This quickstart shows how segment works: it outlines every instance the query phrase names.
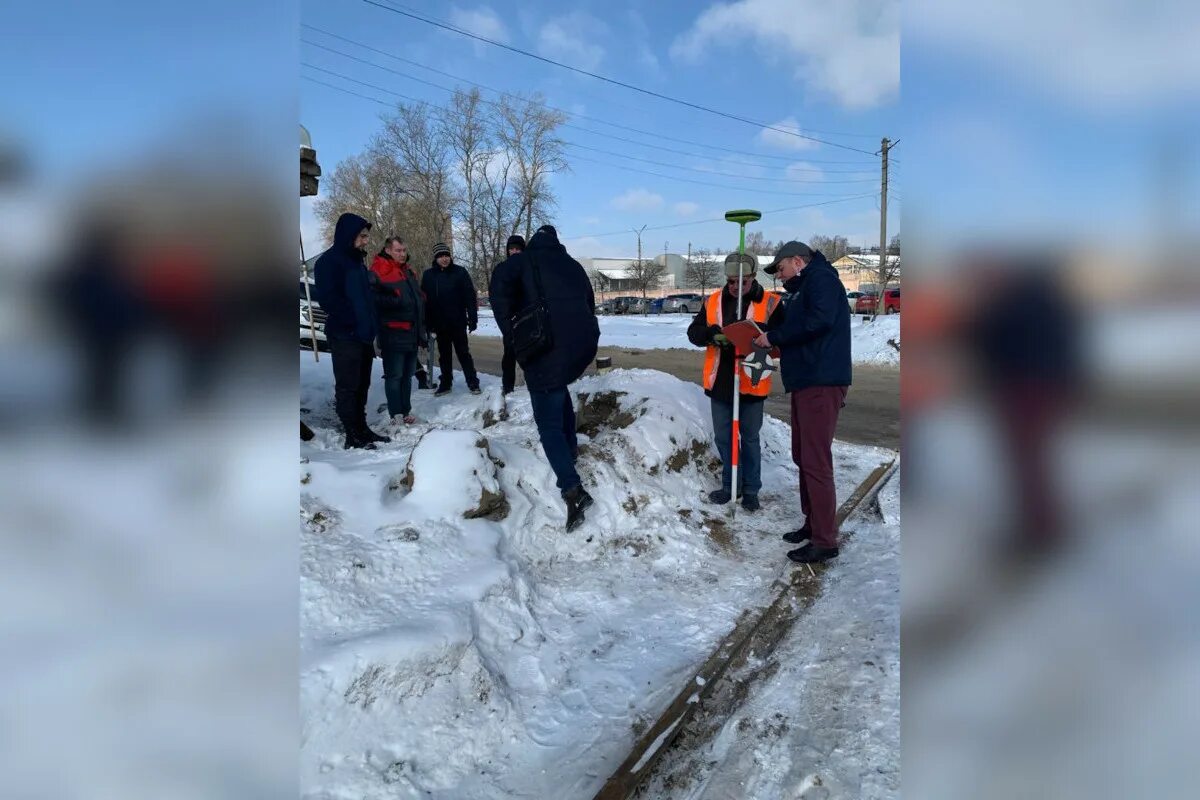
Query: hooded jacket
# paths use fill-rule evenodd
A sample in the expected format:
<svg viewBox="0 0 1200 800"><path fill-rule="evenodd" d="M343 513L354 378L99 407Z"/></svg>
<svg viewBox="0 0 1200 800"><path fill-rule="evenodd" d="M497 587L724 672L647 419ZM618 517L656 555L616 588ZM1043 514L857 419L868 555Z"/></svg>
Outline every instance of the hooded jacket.
<svg viewBox="0 0 1200 800"><path fill-rule="evenodd" d="M368 271L363 262L364 254L354 248L355 239L362 230L371 224L358 215L346 213L340 216L335 226L334 245L318 258L314 270L314 298L327 315L325 331L328 338L354 340L366 343L374 342L378 328L375 309L368 280Z"/></svg>
<svg viewBox="0 0 1200 800"><path fill-rule="evenodd" d="M767 334L769 341L781 350L781 372L785 390L790 392L814 386L849 386L851 382L850 316L845 289L835 269L821 252L817 250L808 265L798 274L784 284L786 292L782 300L786 310L783 326Z"/></svg>
<svg viewBox="0 0 1200 800"><path fill-rule="evenodd" d="M466 269L453 262L443 270L435 259L422 276L421 289L425 294L427 328L433 331L457 331L466 328L474 329L477 324L478 303L476 290Z"/></svg>
<svg viewBox="0 0 1200 800"><path fill-rule="evenodd" d="M521 364L527 386L533 391L543 391L565 387L581 377L596 356L599 334L593 288L584 270L552 233L540 229L528 242L526 250L510 257L494 271L489 298L498 324L506 338L510 338L512 318L532 305L538 296L533 267L534 262L539 266L554 345L549 351Z"/></svg>
<svg viewBox="0 0 1200 800"><path fill-rule="evenodd" d="M382 349L414 350L425 341L424 299L415 273L407 263L400 264L386 254L379 254L373 260L369 276L380 327L380 345Z"/></svg>

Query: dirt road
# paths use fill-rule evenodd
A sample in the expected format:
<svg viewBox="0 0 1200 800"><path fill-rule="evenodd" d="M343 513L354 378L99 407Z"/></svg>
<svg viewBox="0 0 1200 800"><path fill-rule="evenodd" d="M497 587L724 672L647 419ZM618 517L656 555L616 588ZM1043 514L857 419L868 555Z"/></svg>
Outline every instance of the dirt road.
<svg viewBox="0 0 1200 800"><path fill-rule="evenodd" d="M853 383L838 421L837 438L844 441L900 449L900 419L899 406L900 370L893 366L855 364L853 370ZM601 347L599 355L612 357L614 367L656 369L694 383L700 382L703 351L699 349L635 350L627 348ZM500 338L472 336L470 346L479 370L489 374L499 375L502 349ZM788 400L777 379L775 389L767 401L767 413L785 421L789 419ZM519 367L517 373L518 386L523 382Z"/></svg>

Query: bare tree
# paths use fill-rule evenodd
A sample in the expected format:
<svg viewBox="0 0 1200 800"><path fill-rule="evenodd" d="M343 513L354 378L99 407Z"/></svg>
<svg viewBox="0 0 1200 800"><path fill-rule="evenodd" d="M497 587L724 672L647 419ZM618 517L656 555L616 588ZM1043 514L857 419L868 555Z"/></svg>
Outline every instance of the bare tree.
<svg viewBox="0 0 1200 800"><path fill-rule="evenodd" d="M322 184L322 194L314 203L314 211L320 222L322 237L331 244L337 219L344 213L355 213L372 223L367 252L376 252L382 245L383 240L394 232L404 229L412 213L412 200L396 185L400 182L395 164L388 159L369 152L353 156L340 162Z"/></svg>
<svg viewBox="0 0 1200 800"><path fill-rule="evenodd" d="M611 290L612 283L612 279L596 268L589 273L589 277L595 293L602 295Z"/></svg>
<svg viewBox="0 0 1200 800"><path fill-rule="evenodd" d="M493 254L489 245L494 237L489 234L487 222L489 215L485 200L487 194L486 175L489 164L496 154L493 138L494 127L488 118L478 88L468 93L456 91L448 108L438 110L437 119L441 134L448 146L460 186L453 196L452 209L462 235L458 240L456 260L469 270L476 285L486 287L490 281Z"/></svg>
<svg viewBox="0 0 1200 800"><path fill-rule="evenodd" d="M712 252L706 249L701 249L694 252L685 273L685 282L688 287L698 289L704 294L709 286L717 286L719 282L720 265L713 257Z"/></svg>
<svg viewBox="0 0 1200 800"><path fill-rule="evenodd" d="M388 159L395 164L401 185L395 187L395 192L408 194L413 200L409 226L401 233L409 242L410 258L417 263L431 264L433 243L452 241L452 210L460 201L452 170L453 153L444 128L435 117L430 116L426 107L416 104L399 104L395 113L383 117L383 128L373 141L371 148L376 157Z"/></svg>
<svg viewBox="0 0 1200 800"><path fill-rule="evenodd" d="M648 312L648 299L647 294L649 289L658 289L667 271L666 263L661 263L654 259L635 259L631 264L629 270L629 279L634 290L641 292L643 303L643 313Z"/></svg>
<svg viewBox="0 0 1200 800"><path fill-rule="evenodd" d="M814 234L807 243L812 249L821 251L829 261L836 261L849 253L849 243L847 238L839 235L829 236Z"/></svg>
<svg viewBox="0 0 1200 800"><path fill-rule="evenodd" d="M514 231L523 228L526 240L532 235L535 219L540 223L549 220L557 200L549 186L549 176L554 173L569 170L564 154L564 143L557 131L567 118L563 113L546 107L541 94L535 94L531 100L503 98L497 106L499 121L498 135L511 155L516 168L517 216L511 227Z"/></svg>
<svg viewBox="0 0 1200 800"><path fill-rule="evenodd" d="M900 234L897 233L892 236L888 246L888 255L900 255Z"/></svg>
<svg viewBox="0 0 1200 800"><path fill-rule="evenodd" d="M757 255L773 255L778 245L766 239L761 231L754 231L746 236L745 248L745 252Z"/></svg>

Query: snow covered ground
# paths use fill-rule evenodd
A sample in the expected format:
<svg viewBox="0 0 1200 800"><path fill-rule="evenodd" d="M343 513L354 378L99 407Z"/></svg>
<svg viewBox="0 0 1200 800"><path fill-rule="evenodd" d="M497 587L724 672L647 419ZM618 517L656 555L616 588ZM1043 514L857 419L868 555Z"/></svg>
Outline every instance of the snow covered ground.
<svg viewBox="0 0 1200 800"><path fill-rule="evenodd" d="M694 348L686 338L686 330L692 319L692 315L675 314L645 315L599 315L602 346L648 349ZM900 342L900 315L880 316L873 322L863 322L862 317L851 315L852 358L855 363L867 363L899 365L900 353L887 343L890 338ZM499 337L500 333L491 311L487 309L480 309L478 335Z"/></svg>
<svg viewBox="0 0 1200 800"><path fill-rule="evenodd" d="M626 370L585 378L572 387L579 401L588 394L580 472L596 501L581 529L567 535L563 506L536 437L527 393L511 394L504 420L497 377L483 375L483 396L460 392L435 400L429 392L417 392L414 412L422 421L374 452L342 450L333 415L330 364L301 353L301 404L317 438L301 445L301 629L302 785L305 798L590 798L621 760L638 732L656 717L745 607L765 601L770 583L787 565L779 534L800 524L787 426L771 418L764 422L764 510L731 523L701 496L716 484L708 403L700 388L656 371ZM882 727L865 738L890 751L894 695L858 696L864 677L848 668L863 646L844 637L879 629L871 660L890 671L898 654L898 634L888 621L898 606L894 535L883 528L851 545L826 600L842 612L836 621L797 638L793 682L818 675L812 689L824 704L841 691ZM834 447L839 497L844 498L891 451L839 444ZM382 427L383 384L375 375L369 408L372 424ZM850 787L853 769L834 760L823 768ZM805 719L806 694L793 695L791 718Z"/></svg>
<svg viewBox="0 0 1200 800"><path fill-rule="evenodd" d="M824 593L783 639L769 658L779 667L765 683L753 689L744 704L700 754L693 754L690 782L671 788L651 783L648 796L674 800L723 800L727 798L785 798L789 800L813 800L817 798L853 798L871 800L900 797L900 602L900 477L897 471L882 488L877 499L882 517L856 516L844 527L855 531L847 540L837 567L827 573Z"/></svg>

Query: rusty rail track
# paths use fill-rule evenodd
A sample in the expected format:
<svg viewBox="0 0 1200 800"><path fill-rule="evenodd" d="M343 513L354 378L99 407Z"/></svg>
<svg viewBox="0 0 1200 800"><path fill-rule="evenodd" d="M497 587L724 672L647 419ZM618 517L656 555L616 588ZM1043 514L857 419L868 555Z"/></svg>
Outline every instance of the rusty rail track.
<svg viewBox="0 0 1200 800"><path fill-rule="evenodd" d="M595 796L593 800L627 800L652 773L656 764L696 713L714 694L732 668L744 663L754 642L759 648L773 648L790 625L775 624L790 616L791 622L810 605L820 593L821 577L827 567L820 565L814 568L790 567L773 583L770 592L773 599L767 606L744 611L733 628L721 641L708 658L684 685L662 714L637 740L626 758ZM839 526L882 486L884 479L894 471L895 460L876 467L841 505L836 513ZM745 695L746 687L733 693L739 698ZM758 657L765 655L762 649L757 649Z"/></svg>

